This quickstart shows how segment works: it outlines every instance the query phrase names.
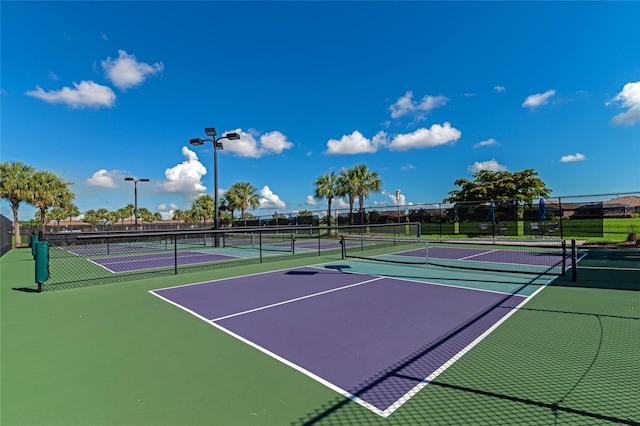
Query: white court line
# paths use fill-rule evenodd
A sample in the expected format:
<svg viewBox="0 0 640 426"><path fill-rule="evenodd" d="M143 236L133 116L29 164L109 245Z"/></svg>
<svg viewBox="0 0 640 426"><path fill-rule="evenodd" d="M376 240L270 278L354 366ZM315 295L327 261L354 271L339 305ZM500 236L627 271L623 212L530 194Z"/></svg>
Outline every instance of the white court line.
<svg viewBox="0 0 640 426"><path fill-rule="evenodd" d="M555 277L543 286L542 286L532 294L523 300L520 304L513 308L508 313L495 323L468 345L442 365L412 389L400 398L388 408L382 412L381 416L385 418L389 416L399 408L422 389L435 379L490 334L516 312L547 286L551 282L557 277Z"/></svg>
<svg viewBox="0 0 640 426"><path fill-rule="evenodd" d="M380 275L363 272L351 271L345 271L344 273L365 275L382 277L400 281L429 285L447 287L465 290L491 293L505 295L509 295L521 297L529 297L526 296L505 291L505 292L494 290L484 289L437 282L417 280L414 279L398 277L390 275ZM513 285L521 287L532 285L537 286L546 285L549 283L536 283L528 282L526 283L513 283ZM312 267L323 270L327 270L319 266ZM350 261L357 261L357 259L349 260Z"/></svg>
<svg viewBox="0 0 640 426"><path fill-rule="evenodd" d="M493 253L500 251L496 249L488 251L480 253L456 259L459 260L465 260L470 259L474 257L480 256Z"/></svg>
<svg viewBox="0 0 640 426"><path fill-rule="evenodd" d="M380 280L387 277L382 277L378 276L374 278L369 280L368 280L328 290L287 300L269 305L267 305L249 310L228 315L210 320L212 322L220 321L226 319L231 318L242 315L267 309L274 307L283 305L313 297L319 296L333 292L338 291L357 286Z"/></svg>
<svg viewBox="0 0 640 426"><path fill-rule="evenodd" d="M218 281L223 281L250 276L265 275L272 273L305 268L310 268L328 270L322 266L332 264L327 262L309 266L301 266L266 272L262 272L236 277L222 278L217 280L170 287L148 291L157 297L191 314L233 337L313 379L374 413L384 418L388 417L433 380L479 343L536 295L558 277L552 277L546 284L541 284L539 289L526 298L519 304L472 342L442 365L417 385L402 396L386 409L382 410L362 399L304 368L239 335L216 323L223 319L280 305L327 293L365 284L385 278L403 280L398 278L353 272L342 272L347 273L373 276L377 278L334 289L247 311L234 314L210 320L183 306L154 292L157 291L194 285L212 283ZM462 288L468 290L479 291L475 289L444 284L427 282L426 284ZM524 297L511 293L506 293L513 296ZM417 281L421 284L426 282Z"/></svg>

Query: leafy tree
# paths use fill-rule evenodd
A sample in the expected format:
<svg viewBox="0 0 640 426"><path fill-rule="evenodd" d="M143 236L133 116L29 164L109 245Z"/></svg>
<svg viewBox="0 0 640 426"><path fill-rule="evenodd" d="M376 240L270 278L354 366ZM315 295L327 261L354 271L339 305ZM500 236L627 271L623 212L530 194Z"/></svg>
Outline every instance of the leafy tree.
<svg viewBox="0 0 640 426"><path fill-rule="evenodd" d="M239 182L233 184L225 194L226 197L231 192L229 200L232 200L235 205L235 207L241 211L241 219L246 220L245 212L250 208L257 208L259 205L259 197L256 188L251 184L247 182Z"/></svg>
<svg viewBox="0 0 640 426"><path fill-rule="evenodd" d="M496 171L482 170L473 175L475 180L471 181L463 178L456 180L454 184L462 188L448 192L451 195L443 201L446 202L476 201L497 200L516 200L530 205L536 198L543 197L548 197L551 191L532 168L520 172Z"/></svg>
<svg viewBox="0 0 640 426"><path fill-rule="evenodd" d="M334 171L329 174L325 174L319 177L314 183L315 188L313 197L320 200L326 198L328 206L327 223L327 227L331 228L331 214L332 200L339 194L339 180Z"/></svg>
<svg viewBox="0 0 640 426"><path fill-rule="evenodd" d="M28 202L39 208L41 232L45 233L46 215L47 210L52 207L62 207L67 208L75 196L68 188L71 183L63 180L58 176L52 172L46 171L38 171L31 176L29 187L30 189Z"/></svg>
<svg viewBox="0 0 640 426"><path fill-rule="evenodd" d="M213 197L207 194L203 194L194 200L192 204L191 209L193 216L206 223L207 219L214 220L214 205L215 201Z"/></svg>
<svg viewBox="0 0 640 426"><path fill-rule="evenodd" d="M18 217L19 207L22 202L28 202L30 198L29 182L34 172L34 168L21 162L0 162L0 194L2 199L7 199L10 203L13 215L13 233L15 238L16 248L21 246L20 224Z"/></svg>

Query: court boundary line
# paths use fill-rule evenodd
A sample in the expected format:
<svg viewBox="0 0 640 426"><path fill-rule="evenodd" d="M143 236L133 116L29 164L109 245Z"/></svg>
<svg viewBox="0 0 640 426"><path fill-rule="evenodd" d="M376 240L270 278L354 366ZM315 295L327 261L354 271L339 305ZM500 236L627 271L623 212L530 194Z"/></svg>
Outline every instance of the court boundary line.
<svg viewBox="0 0 640 426"><path fill-rule="evenodd" d="M182 305L156 293L158 291L202 284L210 284L215 282L292 270L307 268L325 270L322 266L328 264L324 262L309 266L300 266L271 271L261 272L239 276L170 287L154 290L149 290L150 293L178 308L195 316L208 324L290 367L383 418L387 418L452 365L479 343L558 277L554 276L545 283L539 284L540 288L527 297L513 293L502 293L489 290L469 288L437 283L417 281L418 284L437 285L475 291L481 291L513 296L523 299L520 303L492 325L488 329L457 353L451 357L427 377L383 410L297 364L228 329L217 322L244 314L254 312L320 295L385 279L404 281L412 281L399 278L354 272L338 272L359 275L367 275L375 278L338 288L316 293L237 313L214 319L209 319ZM524 286L532 284L521 284Z"/></svg>
<svg viewBox="0 0 640 426"><path fill-rule="evenodd" d="M199 319L238 340L288 366L343 396L355 402L378 415L383 417L383 411L371 404L356 396L344 389L297 364L234 332L215 322L237 315L235 314L218 319L210 320L194 311L155 292L161 290L185 287L183 286L175 286L162 289L154 290L149 290L149 293L182 310L193 315ZM305 267L293 267L291 268L286 268L276 271L263 272L242 276L203 282L198 284L204 284L236 278L259 275L265 275L272 272L279 272L303 268ZM382 277L371 275L375 277L374 279L345 286L320 293L325 293L350 287L357 286L380 280L388 277ZM250 311L260 310L267 307L262 307ZM313 294L302 298L313 296L318 294Z"/></svg>
<svg viewBox="0 0 640 426"><path fill-rule="evenodd" d="M488 336L534 297L549 285L545 284L529 296L528 296L519 304L511 310L468 345L444 363L437 369L385 410L384 409L382 417L386 418L392 414L425 387L445 371ZM551 282L558 277L554 277Z"/></svg>

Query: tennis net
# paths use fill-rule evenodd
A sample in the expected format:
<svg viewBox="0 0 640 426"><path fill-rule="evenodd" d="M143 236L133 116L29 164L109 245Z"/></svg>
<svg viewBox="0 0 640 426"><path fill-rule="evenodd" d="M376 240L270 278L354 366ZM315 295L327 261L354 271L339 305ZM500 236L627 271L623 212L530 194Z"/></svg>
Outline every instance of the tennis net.
<svg viewBox="0 0 640 426"><path fill-rule="evenodd" d="M226 233L222 234L222 247L271 251L294 252L294 234L290 233L272 233L252 232L248 233L236 232L231 233Z"/></svg>
<svg viewBox="0 0 640 426"><path fill-rule="evenodd" d="M431 240L415 238L393 238L358 236L343 236L341 241L344 258L356 258L395 263L456 268L487 271L514 272L547 275L563 275L574 258L568 251L565 240Z"/></svg>

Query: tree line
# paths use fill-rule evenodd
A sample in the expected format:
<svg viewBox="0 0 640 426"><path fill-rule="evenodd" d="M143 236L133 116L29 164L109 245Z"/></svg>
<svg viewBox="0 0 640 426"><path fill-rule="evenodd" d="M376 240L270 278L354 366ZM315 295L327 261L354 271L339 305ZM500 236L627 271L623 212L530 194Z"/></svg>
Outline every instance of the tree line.
<svg viewBox="0 0 640 426"><path fill-rule="evenodd" d="M37 207L36 218L44 234L46 223L53 221L59 225L60 221L80 216L81 212L73 202L75 194L68 188L74 184L49 171L39 171L21 162L0 162L0 197L9 201L13 215L13 230L17 246L21 245L18 214L21 203L26 203ZM512 200L529 205L538 197L548 197L551 191L533 169L518 172L481 170L473 175L473 180L459 179L453 183L461 189L450 191L444 202L499 200ZM349 223L353 224L353 213L357 198L361 223L365 222L365 199L375 192L381 192L382 182L377 171L371 171L366 164L360 164L341 170L339 174L333 172L323 174L314 181L314 198L320 200L327 199L327 226L331 226L331 212L333 199L346 197L349 204ZM247 211L259 207L260 201L256 188L250 182L236 182L217 200L221 224L232 225L235 211L240 212L240 219L245 220L253 216ZM215 201L211 195L201 195L193 201L190 209L174 211L172 219L192 223L214 221ZM134 216L134 205L127 205L112 212L104 208L92 209L85 212L83 221L95 226L113 224L121 221L123 225L125 220ZM162 221L161 214L142 207L138 209L138 217L147 222Z"/></svg>

